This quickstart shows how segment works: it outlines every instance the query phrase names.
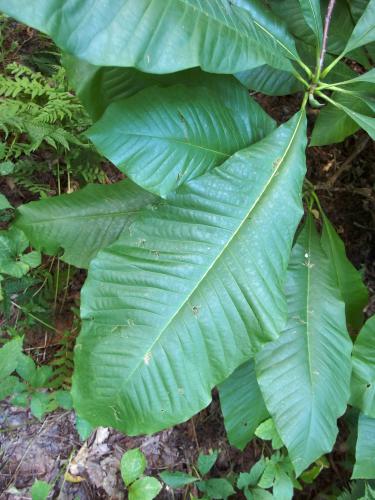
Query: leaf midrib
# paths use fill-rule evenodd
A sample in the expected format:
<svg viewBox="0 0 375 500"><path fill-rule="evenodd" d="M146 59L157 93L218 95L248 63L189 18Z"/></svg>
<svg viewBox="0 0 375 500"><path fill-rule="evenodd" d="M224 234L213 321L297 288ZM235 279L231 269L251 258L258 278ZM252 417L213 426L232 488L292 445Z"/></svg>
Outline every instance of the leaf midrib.
<svg viewBox="0 0 375 500"><path fill-rule="evenodd" d="M359 48L363 45L361 42L368 34L370 32L373 30L375 30L375 26L373 25L371 25L362 35L357 38L357 42L356 43L360 42L360 45L355 45L355 47L354 48L350 46L350 39L348 42L346 48L345 46L345 50L344 54L345 54L349 51L356 50L354 49Z"/></svg>
<svg viewBox="0 0 375 500"><path fill-rule="evenodd" d="M261 29L272 39L279 45L288 53L291 55L293 60L297 60L295 56L281 41L270 32L266 28L253 18L250 11L247 10L235 5L235 7L244 11L249 14L252 21L257 27ZM216 22L236 33L241 35L252 42L258 45L262 45L256 40L252 39L246 34L242 33L238 31L233 27L223 22L217 18L211 16L205 11L202 8L200 11L203 15L209 19L213 19ZM178 0L182 3L195 10L193 6L189 2L188 0ZM267 50L267 52L270 52L269 48L265 49L262 47L263 50Z"/></svg>
<svg viewBox="0 0 375 500"><path fill-rule="evenodd" d="M198 145L192 142L186 141L173 137L161 137L153 135L139 133L137 132L126 132L124 136L137 137L145 137L151 140L154 140L166 142L170 142L180 144L194 148L200 149L214 154L223 156L228 158L232 155L217 150Z"/></svg>
<svg viewBox="0 0 375 500"><path fill-rule="evenodd" d="M318 20L318 16L316 14L314 7L312 3L312 0L308 0L313 15L314 21L316 28L316 33L317 41L320 48L321 42L320 38L319 40L319 35L321 31L320 24Z"/></svg>
<svg viewBox="0 0 375 500"><path fill-rule="evenodd" d="M196 284L183 301L176 311L161 330L160 332L148 349L145 349L145 354L152 352L155 345L158 343L165 332L183 308L187 304L194 293L221 257L233 240L236 237L251 213L255 208L268 189L272 181L278 173L293 143L301 122L302 118L304 114L302 110L301 113L289 142L276 168L274 168L271 176L261 192L258 196L237 228L222 249ZM139 369L143 362L143 357L142 357L124 381L124 382L128 382Z"/></svg>

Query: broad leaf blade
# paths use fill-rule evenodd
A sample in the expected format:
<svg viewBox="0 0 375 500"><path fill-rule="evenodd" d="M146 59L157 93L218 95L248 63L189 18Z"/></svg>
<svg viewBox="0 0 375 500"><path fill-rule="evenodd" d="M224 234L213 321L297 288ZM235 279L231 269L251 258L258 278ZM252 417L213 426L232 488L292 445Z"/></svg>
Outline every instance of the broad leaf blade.
<svg viewBox="0 0 375 500"><path fill-rule="evenodd" d="M129 500L152 500L156 498L162 488L162 486L156 478L148 476L144 476L146 477L142 477L130 485L128 495Z"/></svg>
<svg viewBox="0 0 375 500"><path fill-rule="evenodd" d="M305 19L308 25L314 33L316 38L317 45L320 49L322 43L323 35L322 19L321 15L320 4L320 0L299 0L300 5Z"/></svg>
<svg viewBox="0 0 375 500"><path fill-rule="evenodd" d="M174 489L181 488L189 484L196 482L199 479L183 472L175 471L177 472L171 472L166 470L160 473L160 478L169 486Z"/></svg>
<svg viewBox="0 0 375 500"><path fill-rule="evenodd" d="M76 0L66 0L62 5L60 0L0 0L0 9L7 14L50 35L59 47L67 52L96 65L133 67L149 73L169 73L198 66L210 72L231 73L266 64L286 70L290 64L287 58L298 59L293 39L283 26L256 0L250 0L245 3L239 1L230 3L225 0L212 0L208 2L197 0L113 0L110 4L93 0L81 0L78 5Z"/></svg>
<svg viewBox="0 0 375 500"><path fill-rule="evenodd" d="M198 177L215 166L220 165L237 151L259 140L273 130L274 123L256 102L249 97L245 88L234 82L224 82L220 88L210 90L204 87L190 88L181 84L167 89L156 87L146 89L129 98L111 104L98 122L86 133L100 151L139 185L154 193L164 196L192 178Z"/></svg>
<svg viewBox="0 0 375 500"><path fill-rule="evenodd" d="M363 129L367 132L372 139L375 140L375 117L371 117L358 112L354 111L351 109L345 107L344 109L345 113Z"/></svg>
<svg viewBox="0 0 375 500"><path fill-rule="evenodd" d="M22 262L21 257L28 246L29 242L24 233L19 229L15 227L12 227L7 230L0 230L0 273L15 277L16 278L20 278L26 274L30 270L30 266L26 263Z"/></svg>
<svg viewBox="0 0 375 500"><path fill-rule="evenodd" d="M370 0L365 10L360 18L357 23L349 39L344 52L346 53L357 48L375 41L375 25L374 21L375 17L375 0Z"/></svg>
<svg viewBox="0 0 375 500"><path fill-rule="evenodd" d="M197 466L199 472L201 476L205 476L212 468L216 462L216 461L218 457L218 451L214 450L208 454L200 453L198 457Z"/></svg>
<svg viewBox="0 0 375 500"><path fill-rule="evenodd" d="M0 348L0 380L5 378L9 376L12 372L16 370L19 360L22 354L23 338L21 337L17 337L7 342L4 346Z"/></svg>
<svg viewBox="0 0 375 500"><path fill-rule="evenodd" d="M352 476L352 479L375 479L375 419L362 414L359 416L358 427L358 435L356 447L356 460Z"/></svg>
<svg viewBox="0 0 375 500"><path fill-rule="evenodd" d="M347 81L346 84L350 84L350 85L363 82L368 83L374 83L375 85L375 69L371 69L371 70Z"/></svg>
<svg viewBox="0 0 375 500"><path fill-rule="evenodd" d="M337 418L344 413L349 396L350 365L351 342L346 330L344 305L336 288L336 278L333 266L328 260L323 251L312 219L310 215L293 249L287 279L286 290L289 314L288 325L277 340L265 346L256 358L256 369L259 383L267 407L273 418L278 431L287 448L297 474L298 475L320 456L332 449L338 431L336 423Z"/></svg>
<svg viewBox="0 0 375 500"><path fill-rule="evenodd" d="M0 193L0 211L3 210L11 208L13 208L12 206L4 195Z"/></svg>
<svg viewBox="0 0 375 500"><path fill-rule="evenodd" d="M145 456L139 448L134 448L124 453L121 459L120 466L120 470L122 478L126 486L128 486L142 476L147 466L147 462Z"/></svg>
<svg viewBox="0 0 375 500"><path fill-rule="evenodd" d="M328 144L340 142L357 131L362 126L359 122L360 116L367 113L371 113L371 110L363 100L351 95L335 93L332 96L337 105L329 104L322 108L316 121L313 132L310 145L313 146L320 146Z"/></svg>
<svg viewBox="0 0 375 500"><path fill-rule="evenodd" d="M146 88L155 86L162 87L170 87L174 85L182 84L192 87L204 86L219 93L219 99L224 101L226 106L236 108L239 114L245 115L237 100L241 91L240 87L232 75L217 75L204 72L199 67L169 74L157 74L145 73L130 67L121 67L95 66L65 53L63 63L66 69L69 80L86 109L95 121L101 116L109 104L131 96ZM291 74L285 71L286 76ZM242 94L246 94L242 88Z"/></svg>
<svg viewBox="0 0 375 500"><path fill-rule="evenodd" d="M57 253L62 247L65 251L61 258L66 262L79 267L87 268L91 259L97 254L99 250L113 243L129 225L137 213L157 200L155 196L140 188L127 179L112 185L90 185L77 192L35 202L21 206L18 210L19 214L16 220L15 225L23 230L34 247L52 255Z"/></svg>
<svg viewBox="0 0 375 500"><path fill-rule="evenodd" d="M275 69L267 65L263 65L253 69L238 73L235 75L238 80L249 89L251 89L269 95L281 95L292 94L297 92L303 90L303 85L296 79L292 73L285 71Z"/></svg>
<svg viewBox="0 0 375 500"><path fill-rule="evenodd" d="M298 42L297 47L299 53L306 64L307 62L304 52L301 52L301 40L303 46L309 45L314 59L312 68L316 65L316 34L319 30L316 23L320 23L318 18L313 19L312 10L317 11L317 0L312 0L312 6L307 6L310 0L271 0L267 0L274 12L285 22L288 29L295 37ZM327 63L330 55L337 57L345 48L349 35L354 30L354 22L350 13L349 2L343 1L338 1L335 5L331 19L327 47ZM357 49L350 53L350 57L366 67L370 65L364 49ZM321 13L326 13L328 5L328 0L320 0L320 9ZM307 22L307 18L305 14L309 15L308 9L310 12L310 23ZM305 5L305 13L301 8L302 1Z"/></svg>
<svg viewBox="0 0 375 500"><path fill-rule="evenodd" d="M373 316L365 324L355 341L353 350L352 361L353 368L351 382L351 396L350 403L360 409L367 416L375 418L375 316Z"/></svg>
<svg viewBox="0 0 375 500"><path fill-rule="evenodd" d="M357 330L363 325L363 310L368 301L368 292L362 280L361 275L348 259L345 252L345 246L327 217L323 214L323 228L321 240L322 247L333 266L341 294L346 306L346 315L348 326Z"/></svg>
<svg viewBox="0 0 375 500"><path fill-rule="evenodd" d="M89 276L82 293L82 308L83 328L76 346L73 398L78 413L91 422L117 427L129 434L150 433L185 420L208 404L211 398L211 389L223 380L267 341L277 336L284 323L286 313L282 288L292 239L301 214L300 189L305 170L305 115L299 114L258 143L236 154L211 173L189 182L155 209L139 217L116 243L98 255L90 265ZM283 210L274 212L282 204Z"/></svg>
<svg viewBox="0 0 375 500"><path fill-rule="evenodd" d="M294 36L298 40L302 40L312 46L317 42L313 31L306 21L303 10L301 8L300 0L284 0L281 2L278 0L267 0L272 10L280 19L284 21L288 29Z"/></svg>
<svg viewBox="0 0 375 500"><path fill-rule="evenodd" d="M244 449L253 437L256 429L260 423L266 419L269 415L263 400L256 377L255 370L254 361L250 360L239 367L219 386L219 390L221 409L223 414L225 427L230 443L240 449Z"/></svg>

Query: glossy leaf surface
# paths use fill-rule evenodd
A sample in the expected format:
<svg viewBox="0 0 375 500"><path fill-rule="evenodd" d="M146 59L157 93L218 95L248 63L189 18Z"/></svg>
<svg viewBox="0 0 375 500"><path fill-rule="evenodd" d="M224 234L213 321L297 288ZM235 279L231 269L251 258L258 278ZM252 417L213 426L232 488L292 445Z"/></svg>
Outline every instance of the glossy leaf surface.
<svg viewBox="0 0 375 500"><path fill-rule="evenodd" d="M162 486L156 478L147 476L139 479L133 483L131 485L128 492L128 496L129 500L152 500L156 498L162 488Z"/></svg>
<svg viewBox="0 0 375 500"><path fill-rule="evenodd" d="M345 53L346 53L356 48L375 41L375 0L370 0L366 8L357 23L349 39L345 49Z"/></svg>
<svg viewBox="0 0 375 500"><path fill-rule="evenodd" d="M351 263L346 256L345 247L343 242L326 216L323 214L323 228L321 240L322 246L334 268L338 284L341 294L346 306L346 315L348 326L357 330L362 326L364 317L363 310L368 301L368 291L364 284L360 273Z"/></svg>
<svg viewBox="0 0 375 500"><path fill-rule="evenodd" d="M202 87L191 88L181 85L168 88L153 87L144 90L131 97L111 104L98 122L86 133L100 151L139 185L150 191L163 196L188 180L199 176L228 159L232 154L260 140L274 128L274 123L256 102L249 97L245 88L234 81L221 81L220 87L212 90Z"/></svg>
<svg viewBox="0 0 375 500"><path fill-rule="evenodd" d="M254 361L250 360L242 365L233 372L219 387L221 409L223 414L225 427L230 443L240 449L244 449L246 445L250 442L258 425L268 417L268 413L263 400L256 377L255 370Z"/></svg>
<svg viewBox="0 0 375 500"><path fill-rule="evenodd" d="M95 121L101 116L109 104L132 96L143 89L154 86L165 87L181 84L191 87L207 87L217 92L229 107L239 107L236 98L239 93L239 86L233 88L236 84L236 79L230 75L217 75L204 72L199 68L195 68L168 74L159 74L145 73L130 67L95 66L72 56L65 54L63 58L63 64L66 69L69 80L86 109Z"/></svg>
<svg viewBox="0 0 375 500"><path fill-rule="evenodd" d="M353 110L349 108L345 107L343 109L348 116L354 121L363 129L367 132L372 139L375 140L375 117L371 117Z"/></svg>
<svg viewBox="0 0 375 500"><path fill-rule="evenodd" d="M140 477L144 472L147 466L147 462L145 456L139 448L134 448L124 453L121 459L120 468L121 476L126 486L128 486Z"/></svg>
<svg viewBox="0 0 375 500"><path fill-rule="evenodd" d="M82 310L83 328L76 345L73 397L77 412L93 424L110 425L131 434L154 432L187 419L210 402L212 388L225 379L267 341L277 336L285 321L286 313L282 287L294 232L301 215L300 191L305 169L305 115L300 113L263 140L236 154L211 173L189 182L157 207L138 218L114 245L98 254L90 265L89 276L82 293ZM275 213L275 207L282 205L283 211Z"/></svg>
<svg viewBox="0 0 375 500"><path fill-rule="evenodd" d="M29 203L20 207L18 217L15 223L17 227L22 228L35 248L52 255L56 254L60 248L65 249L61 259L78 267L87 268L91 259L97 254L99 250L113 243L129 225L136 214L146 206L157 200L155 196L138 187L129 180L125 180L113 185L90 185L77 192L39 201Z"/></svg>
<svg viewBox="0 0 375 500"><path fill-rule="evenodd" d="M268 95L279 95L292 94L302 90L303 88L302 84L296 79L292 73L285 71L275 69L267 65L264 65L250 70L238 73L235 75L238 80L249 89L261 92Z"/></svg>
<svg viewBox="0 0 375 500"><path fill-rule="evenodd" d="M0 0L0 9L5 13L50 35L59 47L67 52L96 65L134 67L148 73L168 73L199 66L208 71L219 73L232 73L265 64L285 69L290 65L288 58L298 59L293 39L273 15L265 10L258 0L229 2L225 0L167 0L114 0L110 3L91 0L66 0L62 5L60 0Z"/></svg>
<svg viewBox="0 0 375 500"><path fill-rule="evenodd" d="M349 396L351 342L346 329L344 304L341 300L336 285L335 269L322 250L317 232L312 217L308 216L307 221L293 249L286 284L289 320L286 328L277 340L266 345L256 357L256 370L259 384L266 404L282 440L286 445L295 469L298 475L320 456L332 449L338 431L336 421L344 413Z"/></svg>
<svg viewBox="0 0 375 500"><path fill-rule="evenodd" d="M358 429L358 434L356 448L356 459L352 476L352 479L375 479L375 419L362 414L359 416Z"/></svg>
<svg viewBox="0 0 375 500"><path fill-rule="evenodd" d="M315 35L317 44L317 47L321 47L323 35L323 30L321 13L320 6L320 0L299 0L300 5L305 19L307 24L311 28Z"/></svg>
<svg viewBox="0 0 375 500"><path fill-rule="evenodd" d="M324 106L320 112L315 124L310 144L312 146L320 146L340 142L357 131L362 126L359 119L367 113L371 113L371 110L363 100L351 95L334 93L332 97L337 104L337 106L330 104ZM374 120L372 117L368 119Z"/></svg>
<svg viewBox="0 0 375 500"><path fill-rule="evenodd" d="M353 350L352 361L353 366L351 384L351 396L350 403L358 408L367 416L375 418L375 316L372 316L365 324L355 341Z"/></svg>

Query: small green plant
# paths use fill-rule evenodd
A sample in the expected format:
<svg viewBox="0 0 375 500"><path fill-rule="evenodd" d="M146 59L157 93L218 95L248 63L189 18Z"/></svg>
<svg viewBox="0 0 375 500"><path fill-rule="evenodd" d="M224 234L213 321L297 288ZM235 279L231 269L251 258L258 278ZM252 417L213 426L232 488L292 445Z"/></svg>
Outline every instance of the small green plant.
<svg viewBox="0 0 375 500"><path fill-rule="evenodd" d="M47 391L50 385L51 378L53 377L53 369L49 366L37 366L31 357L22 353L23 337L16 337L6 343L0 350L0 380L1 384L0 395L0 400L4 399L10 395L12 404L23 407L30 407L31 412L37 419L41 420L46 413L54 410L59 407L66 409L72 409L72 400L69 392L65 390L61 390Z"/></svg>
<svg viewBox="0 0 375 500"><path fill-rule="evenodd" d="M41 262L41 255L39 251L35 251L25 252L29 246L29 241L23 232L14 227L13 227L7 231L0 231L0 301L3 297L1 283L5 276L20 278L26 275L30 270L39 266Z"/></svg>
<svg viewBox="0 0 375 500"><path fill-rule="evenodd" d="M235 493L231 482L224 478L204 478L210 472L216 461L218 456L218 451L214 450L207 454L200 453L197 462L196 467L192 467L197 475L192 475L181 472L173 472L165 471L160 474L161 479L172 489L179 489L190 484L195 484L199 490L204 494L204 498L215 499L226 499Z"/></svg>
<svg viewBox="0 0 375 500"><path fill-rule="evenodd" d="M52 489L52 485L51 485L44 481L38 480L36 480L33 485L31 489L31 496L32 500L47 500L48 497Z"/></svg>
<svg viewBox="0 0 375 500"><path fill-rule="evenodd" d="M265 441L271 441L273 451L270 457L261 457L251 468L249 472L243 472L238 475L234 475L231 480L224 478L205 478L216 462L218 455L218 451L212 451L208 454L200 453L196 466L192 466L195 474L189 474L182 472L173 472L165 471L160 474L161 479L172 489L179 489L194 484L203 494L203 498L212 499L226 499L233 495L240 489L248 500L265 500L273 498L277 500L291 500L293 496L293 489L302 489L301 483L297 480L292 463L271 419L267 419L259 425L255 431L256 436ZM321 460L319 463L303 474L300 479L308 483L312 476L316 478L322 469ZM327 463L323 457L323 463Z"/></svg>
<svg viewBox="0 0 375 500"><path fill-rule="evenodd" d="M146 458L139 448L135 448L124 453L121 459L120 469L122 478L127 488L129 500L151 500L155 498L161 490L162 486L156 478L144 475L147 465Z"/></svg>

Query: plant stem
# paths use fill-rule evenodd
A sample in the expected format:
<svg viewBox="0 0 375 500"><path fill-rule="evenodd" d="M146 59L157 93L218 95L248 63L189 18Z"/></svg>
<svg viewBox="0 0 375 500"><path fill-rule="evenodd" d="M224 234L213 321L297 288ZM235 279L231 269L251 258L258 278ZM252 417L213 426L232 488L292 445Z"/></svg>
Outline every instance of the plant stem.
<svg viewBox="0 0 375 500"><path fill-rule="evenodd" d="M309 84L294 68L292 72L296 79L299 81L307 88L309 87Z"/></svg>
<svg viewBox="0 0 375 500"><path fill-rule="evenodd" d="M344 111L345 111L345 108L340 104L321 92L317 91L316 94L327 101L328 102L338 108Z"/></svg>
<svg viewBox="0 0 375 500"><path fill-rule="evenodd" d="M312 76L312 72L308 66L301 60L298 60L296 61L306 73L309 78L313 77Z"/></svg>
<svg viewBox="0 0 375 500"><path fill-rule="evenodd" d="M345 52L344 52L338 56L330 65L325 68L325 69L321 74L322 77L324 78L333 68L344 56L345 54Z"/></svg>
<svg viewBox="0 0 375 500"><path fill-rule="evenodd" d="M306 106L308 99L309 94L307 91L304 95L303 100L301 106L301 110L304 110Z"/></svg>
<svg viewBox="0 0 375 500"><path fill-rule="evenodd" d="M331 84L333 85L330 85L329 90L343 93L353 95L355 94L355 92L344 89L340 88L342 87L337 87L335 84ZM318 91L327 89L327 87L323 87L319 86L314 90Z"/></svg>
<svg viewBox="0 0 375 500"><path fill-rule="evenodd" d="M328 89L334 86L341 86L353 83L357 83L357 79L359 75L358 76L350 79L346 80L340 82L330 83L319 82L319 84L317 90L326 89Z"/></svg>
<svg viewBox="0 0 375 500"><path fill-rule="evenodd" d="M320 54L318 66L316 74L316 81L318 81L323 67L324 61L325 56L327 48L328 34L331 21L332 15L336 0L330 0L327 9L324 26L322 46Z"/></svg>

